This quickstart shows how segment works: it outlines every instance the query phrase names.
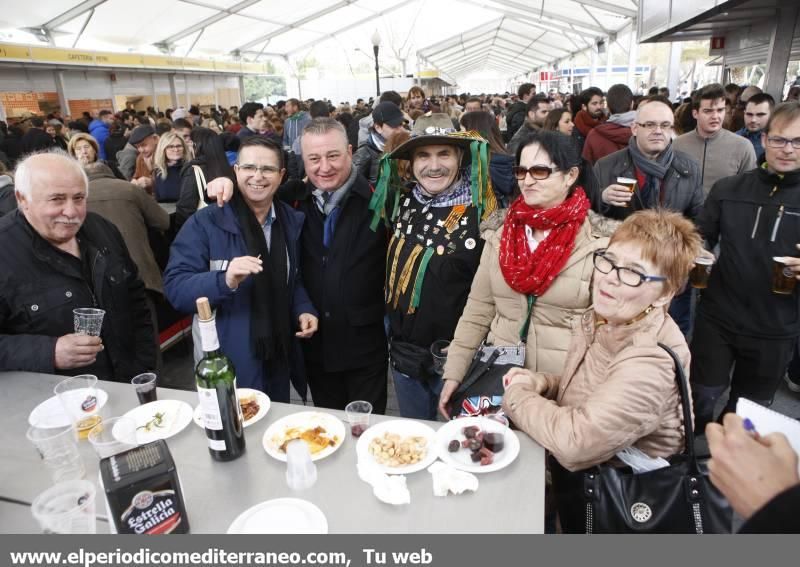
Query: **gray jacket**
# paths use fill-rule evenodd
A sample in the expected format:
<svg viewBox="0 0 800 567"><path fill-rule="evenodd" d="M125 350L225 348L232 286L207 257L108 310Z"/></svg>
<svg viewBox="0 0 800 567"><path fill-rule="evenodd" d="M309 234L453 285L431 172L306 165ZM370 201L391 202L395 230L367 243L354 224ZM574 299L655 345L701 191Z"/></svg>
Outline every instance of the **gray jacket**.
<svg viewBox="0 0 800 567"><path fill-rule="evenodd" d="M124 148L118 152L116 156L119 170L129 182L131 180L136 168L136 161L138 156L138 152L135 147L130 144L126 144Z"/></svg>
<svg viewBox="0 0 800 567"><path fill-rule="evenodd" d="M13 179L8 175L0 175L0 217L17 209Z"/></svg>
<svg viewBox="0 0 800 567"><path fill-rule="evenodd" d="M707 196L712 186L720 179L739 174L757 167L756 155L753 145L746 139L723 128L709 138L702 138L695 129L680 136L674 140L674 148L684 152L695 160L699 166L704 193Z"/></svg>
<svg viewBox="0 0 800 567"><path fill-rule="evenodd" d="M507 150L510 155L515 156L519 145L523 139L540 130L540 127L526 120L518 129L507 145Z"/></svg>
<svg viewBox="0 0 800 567"><path fill-rule="evenodd" d="M682 213L691 220L695 221L701 210L705 199L699 166L690 156L674 149L674 157L660 190L659 200L666 209ZM601 192L610 185L616 183L617 176L636 179L635 168L628 147L599 159L594 167L594 174L598 182L598 193L589 196L592 202L592 209L608 217L621 220L643 207L634 194L629 207L619 207L606 204L601 199Z"/></svg>

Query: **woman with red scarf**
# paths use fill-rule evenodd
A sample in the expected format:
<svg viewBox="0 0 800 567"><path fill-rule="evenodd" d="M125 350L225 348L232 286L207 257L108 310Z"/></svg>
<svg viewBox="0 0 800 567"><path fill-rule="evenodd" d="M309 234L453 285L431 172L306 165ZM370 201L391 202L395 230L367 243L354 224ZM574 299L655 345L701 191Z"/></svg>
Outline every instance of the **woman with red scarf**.
<svg viewBox="0 0 800 567"><path fill-rule="evenodd" d="M447 404L463 379L477 350L483 342L496 346L525 344L525 368L535 372L562 374L570 340L572 321L580 318L591 302L590 285L593 269L593 252L607 246L610 229L606 220L590 211L590 204L581 184L580 158L572 140L561 133L539 131L522 141L517 150L515 173L521 194L507 210L498 211L482 225L482 235L486 242L469 297L448 351L439 406L440 412L447 417L452 413Z"/></svg>

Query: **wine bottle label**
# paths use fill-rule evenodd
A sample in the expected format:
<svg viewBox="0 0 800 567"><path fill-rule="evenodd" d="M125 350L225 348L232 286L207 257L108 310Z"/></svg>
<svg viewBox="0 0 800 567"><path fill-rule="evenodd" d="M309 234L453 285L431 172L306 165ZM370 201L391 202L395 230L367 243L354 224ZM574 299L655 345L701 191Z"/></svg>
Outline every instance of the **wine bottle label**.
<svg viewBox="0 0 800 567"><path fill-rule="evenodd" d="M213 450L220 451L226 451L226 445L225 440L214 440L209 438L207 439L209 448Z"/></svg>
<svg viewBox="0 0 800 567"><path fill-rule="evenodd" d="M207 321L198 321L199 330L201 339L201 343L203 351L208 352L214 351L219 349L219 343L215 321L214 319Z"/></svg>
<svg viewBox="0 0 800 567"><path fill-rule="evenodd" d="M217 393L215 389L203 388L199 386L197 387L203 423L206 429L218 431L223 429L220 409L217 397Z"/></svg>

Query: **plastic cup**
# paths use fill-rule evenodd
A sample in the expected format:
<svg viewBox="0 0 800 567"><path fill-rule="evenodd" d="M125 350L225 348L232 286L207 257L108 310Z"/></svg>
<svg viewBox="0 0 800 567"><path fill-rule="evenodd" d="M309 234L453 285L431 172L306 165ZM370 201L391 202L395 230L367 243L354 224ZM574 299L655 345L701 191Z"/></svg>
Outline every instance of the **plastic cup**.
<svg viewBox="0 0 800 567"><path fill-rule="evenodd" d="M773 257L773 276L772 293L780 295L791 295L794 291L797 281L793 270L786 265L784 257Z"/></svg>
<svg viewBox="0 0 800 567"><path fill-rule="evenodd" d="M100 459L108 457L137 447L136 423L134 419L122 416L104 420L93 428L89 433L88 438L92 446Z"/></svg>
<svg viewBox="0 0 800 567"><path fill-rule="evenodd" d="M73 480L57 484L42 493L32 503L32 514L39 523L44 534L96 534L96 522L95 509L96 489L94 483L84 480Z"/></svg>
<svg viewBox="0 0 800 567"><path fill-rule="evenodd" d="M437 340L431 345L430 350L433 361L433 369L435 373L441 376L443 374L445 365L447 358L447 352L451 342L447 340Z"/></svg>
<svg viewBox="0 0 800 567"><path fill-rule="evenodd" d="M487 414L482 417L481 428L484 432L484 444L492 453L497 453L503 450L505 437L507 431L509 426L509 421L505 416L497 414Z"/></svg>
<svg viewBox="0 0 800 567"><path fill-rule="evenodd" d="M74 431L72 427L48 428L43 428L32 425L27 432L27 438L35 447L49 472L54 483L85 478L85 468L75 441Z"/></svg>
<svg viewBox="0 0 800 567"><path fill-rule="evenodd" d="M618 177L615 182L619 185L625 186L628 191L633 194L635 190L637 184L637 180L629 178L622 177ZM629 203L625 203L627 204L621 205L624 207L629 207Z"/></svg>
<svg viewBox="0 0 800 567"><path fill-rule="evenodd" d="M89 431L101 421L99 410L96 385L98 377L91 375L81 375L64 379L55 386L54 390L66 412L71 417L79 439L84 439L88 437Z"/></svg>
<svg viewBox="0 0 800 567"><path fill-rule="evenodd" d="M345 409L347 419L351 427L351 433L354 437L358 437L369 427L370 417L373 408L370 402L364 401L353 401L348 404Z"/></svg>
<svg viewBox="0 0 800 567"><path fill-rule="evenodd" d="M153 373L145 373L135 376L131 381L135 388L139 402L141 405L158 400L157 399L157 376Z"/></svg>
<svg viewBox="0 0 800 567"><path fill-rule="evenodd" d="M104 317L105 311L101 309L91 308L73 308L74 324L74 332L81 335L100 336Z"/></svg>
<svg viewBox="0 0 800 567"><path fill-rule="evenodd" d="M714 263L713 258L697 257L694 262L694 266L690 272L689 277L691 286L698 289L706 289Z"/></svg>
<svg viewBox="0 0 800 567"><path fill-rule="evenodd" d="M317 479L317 471L316 466L311 459L310 451L306 442L301 440L293 440L286 446L287 462L286 481L290 489L295 490L304 490L313 486Z"/></svg>

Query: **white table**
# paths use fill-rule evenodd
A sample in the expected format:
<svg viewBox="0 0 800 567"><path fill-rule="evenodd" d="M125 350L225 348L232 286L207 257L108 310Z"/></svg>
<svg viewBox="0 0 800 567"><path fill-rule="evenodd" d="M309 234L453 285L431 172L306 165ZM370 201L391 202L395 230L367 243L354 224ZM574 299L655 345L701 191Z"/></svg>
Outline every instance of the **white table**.
<svg viewBox="0 0 800 567"><path fill-rule="evenodd" d="M479 475L480 486L477 492L441 498L433 496L431 475L425 470L409 475L407 480L411 495L411 505L393 506L382 503L373 496L371 487L357 477L355 440L348 435L341 447L330 456L317 462L318 481L309 491L297 492L289 490L285 481L285 464L268 456L261 445L262 436L269 425L284 415L310 408L273 402L270 412L259 422L246 429L247 451L240 459L225 463L214 461L208 453L204 431L193 423L167 442L180 475L192 533L224 533L236 516L254 504L274 498L297 497L312 501L326 514L330 533L544 533L544 450L523 433L517 432L521 446L519 457L502 471ZM26 437L28 415L37 404L51 396L55 385L62 377L50 375L7 371L0 375L0 496L29 503L51 484L50 475ZM133 386L101 380L97 385L108 392L109 399L102 412L105 417L121 415L138 404ZM82 441L80 449L87 469L87 478L98 481L98 461L88 441ZM158 388L158 399L180 399L197 406L196 392ZM4 512L12 510L14 516L30 516L30 510L23 505L3 504L0 514L5 519L0 525L2 532L15 522ZM330 412L343 419L343 411L321 410ZM442 423L426 422L436 430ZM31 526L32 518L19 526ZM392 418L373 416L376 421ZM101 501L98 513L105 512ZM105 528L98 522L99 532Z"/></svg>

